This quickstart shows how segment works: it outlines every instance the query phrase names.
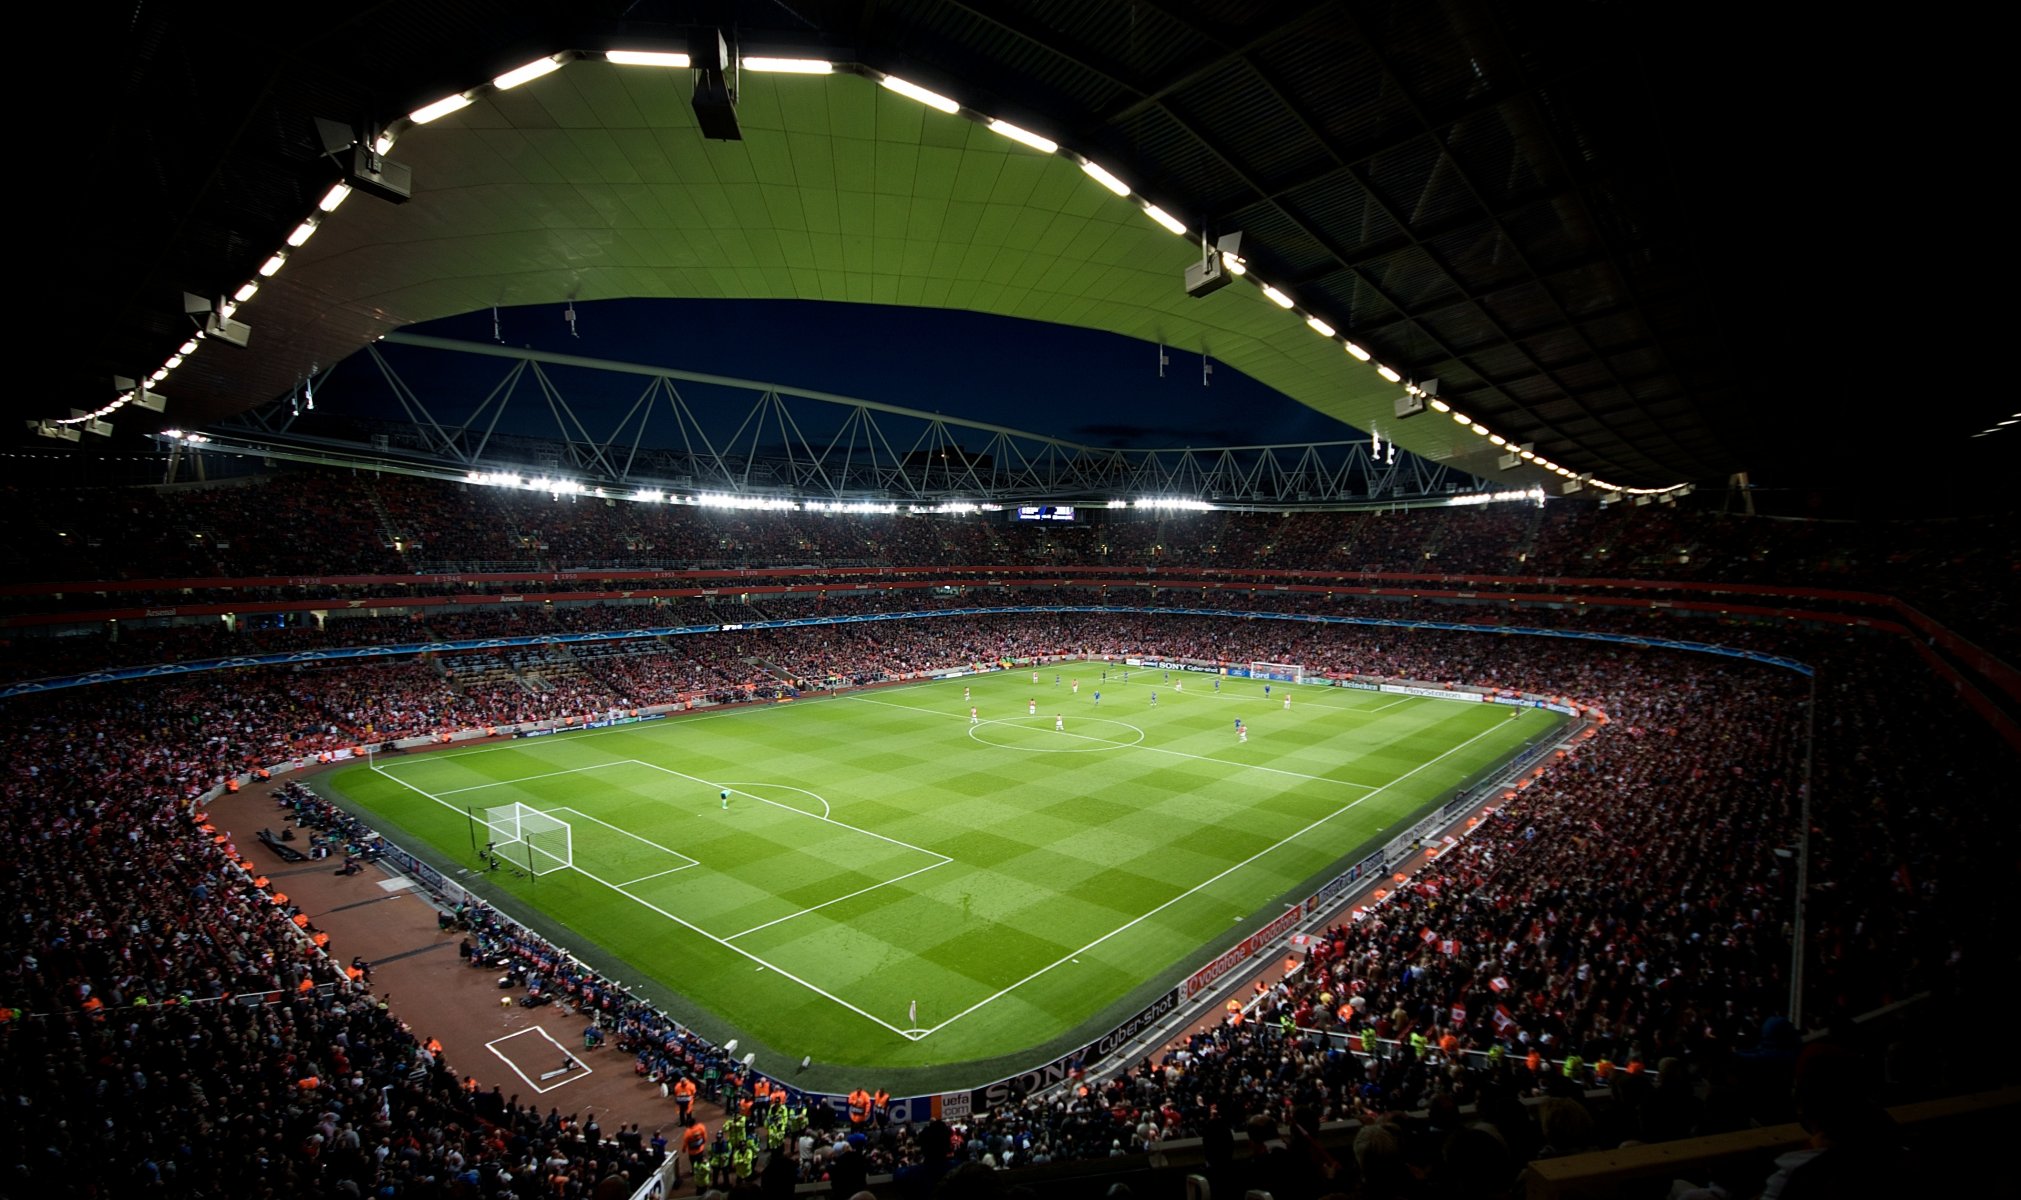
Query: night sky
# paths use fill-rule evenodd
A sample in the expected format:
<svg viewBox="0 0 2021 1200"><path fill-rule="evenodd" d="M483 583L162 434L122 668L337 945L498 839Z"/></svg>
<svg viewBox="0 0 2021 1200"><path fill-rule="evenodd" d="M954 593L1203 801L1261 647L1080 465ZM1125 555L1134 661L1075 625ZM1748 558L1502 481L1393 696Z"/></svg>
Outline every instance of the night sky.
<svg viewBox="0 0 2021 1200"><path fill-rule="evenodd" d="M1354 440L1367 436L1216 362L1210 386L1202 387L1200 356L1172 349L1163 379L1159 378L1156 346L1109 333L962 311L802 301L742 301L651 299L576 304L578 336L571 336L561 304L499 310L498 323L504 345L647 364L794 386L983 421L1099 446L1131 448ZM401 376L443 418L461 419L503 376L510 363L388 345L382 349ZM603 436L641 393L644 379L549 369L558 386L594 434ZM360 355L344 365L323 393L327 408L354 415L399 415L376 370ZM493 341L493 317L489 310L411 327L413 332L474 342ZM553 437L552 417L527 383L509 408L511 432ZM749 393L741 401L723 404L718 414L733 424L749 406ZM712 391L683 384L682 395L693 405Z"/></svg>

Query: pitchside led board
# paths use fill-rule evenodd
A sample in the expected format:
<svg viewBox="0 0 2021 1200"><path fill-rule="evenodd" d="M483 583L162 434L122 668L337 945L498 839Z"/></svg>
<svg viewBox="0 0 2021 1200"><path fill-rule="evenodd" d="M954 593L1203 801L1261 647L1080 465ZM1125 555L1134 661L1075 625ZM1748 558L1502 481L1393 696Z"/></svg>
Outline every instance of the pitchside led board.
<svg viewBox="0 0 2021 1200"><path fill-rule="evenodd" d="M1020 521L1073 522L1077 519L1075 507L1071 506L1039 505L1024 505L1017 508L1015 518Z"/></svg>

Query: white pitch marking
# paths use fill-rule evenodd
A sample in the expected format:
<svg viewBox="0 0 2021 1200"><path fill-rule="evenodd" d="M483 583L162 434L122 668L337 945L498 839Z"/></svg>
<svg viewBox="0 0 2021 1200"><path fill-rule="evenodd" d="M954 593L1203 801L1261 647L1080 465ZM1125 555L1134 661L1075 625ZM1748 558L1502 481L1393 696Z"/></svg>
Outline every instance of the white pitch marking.
<svg viewBox="0 0 2021 1200"><path fill-rule="evenodd" d="M699 864L692 861L682 866L636 878L616 885L621 888L633 886L647 881L689 869Z"/></svg>
<svg viewBox="0 0 2021 1200"><path fill-rule="evenodd" d="M569 806L560 806L552 809L544 810L549 815L565 811L610 829L622 835L633 839L673 857L683 859L689 866L700 865L698 861L685 854L664 846Z"/></svg>
<svg viewBox="0 0 2021 1200"><path fill-rule="evenodd" d="M837 820L825 815L818 816L805 810L771 800L762 796L732 788L737 794L791 813L833 825L907 849L930 855L945 861L952 861L949 856ZM722 786L712 781L640 760L629 760L648 768L710 786Z"/></svg>
<svg viewBox="0 0 2021 1200"><path fill-rule="evenodd" d="M1244 763L1137 743L1110 743L1107 739L1091 738L1068 732L1067 736L1193 760L1292 777L1304 780L1360 789L1372 792L1379 790L1376 786L1312 775L1263 765ZM966 720L962 714L944 712L940 710L893 703L852 695L851 700ZM998 747L1010 749L1020 749L1016 747Z"/></svg>
<svg viewBox="0 0 2021 1200"><path fill-rule="evenodd" d="M578 1059L542 1027L535 1025L486 1043L486 1047L504 1062L523 1080L539 1094L557 1089L578 1078L594 1074L593 1070ZM530 1033L539 1034L576 1065L560 1082L544 1087L536 1080L528 1077L511 1058L497 1048L499 1044Z"/></svg>
<svg viewBox="0 0 2021 1200"><path fill-rule="evenodd" d="M508 786L545 778L602 769L620 764L625 760L616 761L556 771L515 779L496 781L445 790L437 795L445 796L486 789L492 787ZM387 773L381 768L381 774Z"/></svg>
<svg viewBox="0 0 2021 1200"><path fill-rule="evenodd" d="M926 1030L926 1035L930 1035L1061 965L1086 952L1259 859L1265 855L1374 797L1498 729L1500 725L1493 725L1470 738L1363 796L1357 797L1295 832L1207 879L1083 946L1059 958Z"/></svg>
<svg viewBox="0 0 2021 1200"><path fill-rule="evenodd" d="M815 905L727 936L726 940L734 940L758 931L808 914L829 906L902 881L947 864L951 859L944 859L921 868Z"/></svg>
<svg viewBox="0 0 2021 1200"><path fill-rule="evenodd" d="M573 869L596 884L603 886L674 923L755 963L761 968L768 968L785 978L891 1032L902 1035L903 1031L890 1023L810 982L782 969L758 956L711 933L665 909L627 891L622 886L614 884L577 865ZM464 812L461 808L395 776L387 776L404 786L455 812ZM788 806L778 806L814 819L822 820ZM662 768L655 768L671 774L682 774ZM751 797L762 801L763 797ZM882 835L869 834L875 838ZM857 830L867 835L868 831ZM895 841L886 837L885 841ZM936 852L922 851L931 854Z"/></svg>
<svg viewBox="0 0 2021 1200"><path fill-rule="evenodd" d="M788 785L765 782L752 783L748 782L741 783L734 781L721 781L720 786L731 788L754 787L767 787L794 791L811 797L821 804L823 817L830 815L831 809L828 801L818 793L806 789Z"/></svg>

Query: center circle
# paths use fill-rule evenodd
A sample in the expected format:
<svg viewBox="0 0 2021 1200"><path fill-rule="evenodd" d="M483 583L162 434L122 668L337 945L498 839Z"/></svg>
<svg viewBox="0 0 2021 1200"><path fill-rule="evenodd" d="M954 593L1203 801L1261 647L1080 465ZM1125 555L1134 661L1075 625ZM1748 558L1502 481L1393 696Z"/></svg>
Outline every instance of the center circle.
<svg viewBox="0 0 2021 1200"><path fill-rule="evenodd" d="M1085 753L1116 749L1136 745L1144 740L1144 731L1126 722L1101 718L1076 718L1063 733L1050 727L1052 718L1042 716L988 720L969 726L969 736L985 745L1037 753ZM1115 726L1134 735L1129 741L1112 741L1083 732L1088 726ZM1007 735L1010 740L999 740L1003 735L989 736L982 731L1000 728L1013 731ZM1049 740L1060 744L1041 744Z"/></svg>

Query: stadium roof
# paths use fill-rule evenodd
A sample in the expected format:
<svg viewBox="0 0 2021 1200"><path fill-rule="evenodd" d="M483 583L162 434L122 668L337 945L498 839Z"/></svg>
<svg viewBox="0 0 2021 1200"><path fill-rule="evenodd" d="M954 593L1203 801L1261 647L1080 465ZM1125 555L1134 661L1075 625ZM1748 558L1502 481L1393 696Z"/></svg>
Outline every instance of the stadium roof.
<svg viewBox="0 0 2021 1200"><path fill-rule="evenodd" d="M1629 5L1505 6L1482 0L1275 3L1268 0L858 0L550 4L431 0L317 15L296 6L137 9L84 36L120 52L106 70L111 119L68 147L90 186L62 196L57 224L76 231L80 260L59 275L56 304L83 336L66 380L27 415L56 417L109 399L111 375L146 375L190 335L181 294L227 295L251 279L337 178L314 119L374 126L557 50L586 56L512 91L482 90L468 108L401 133L391 157L414 169L412 203L351 197L238 314L256 331L247 350L207 344L162 384L184 422L260 404L390 328L496 305L638 296L822 299L955 307L1085 325L1209 354L1320 410L1462 469L1493 475L1497 449L1467 427L1436 416L1394 421L1397 387L1343 352L1349 339L1493 431L1578 471L1641 487L1713 480L1792 451L1756 372L1760 319L1710 278L1708 240L1736 226L1698 206L1692 155L1712 133L1680 126L1697 98L1663 95L1672 54ZM707 27L725 28L746 53L814 56L862 68L824 77L742 73L741 142L705 140L689 103L692 75L602 62L609 48L680 49ZM1135 198L1111 196L1066 155L1048 155L874 85L888 71L1045 136L1127 179ZM1246 283L1194 300L1179 285L1200 231L1242 231L1250 269L1297 301L1286 313ZM1191 232L1175 238L1137 204L1158 204ZM1301 316L1338 330L1324 339Z"/></svg>

